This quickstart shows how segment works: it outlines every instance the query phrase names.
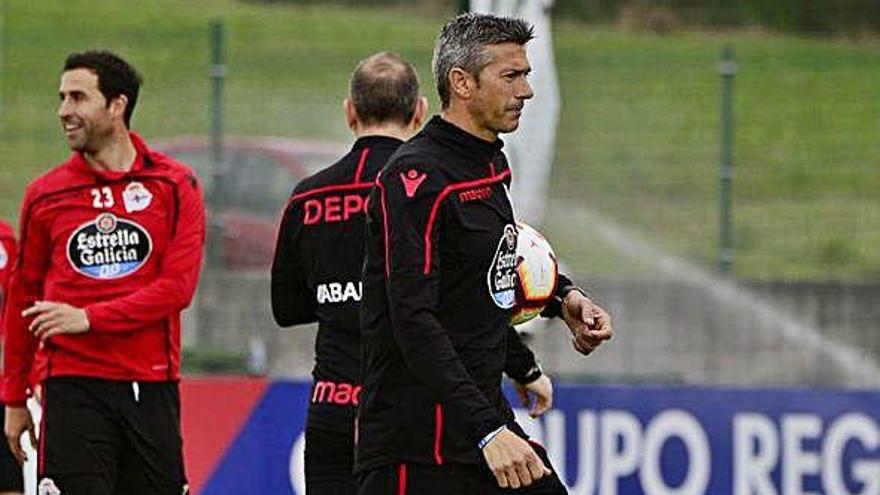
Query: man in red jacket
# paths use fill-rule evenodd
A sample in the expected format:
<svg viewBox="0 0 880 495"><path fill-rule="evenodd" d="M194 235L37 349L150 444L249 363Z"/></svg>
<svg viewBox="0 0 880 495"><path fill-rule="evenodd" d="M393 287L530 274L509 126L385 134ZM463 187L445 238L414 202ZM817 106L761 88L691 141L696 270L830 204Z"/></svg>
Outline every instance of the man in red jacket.
<svg viewBox="0 0 880 495"><path fill-rule="evenodd" d="M3 309L8 286L10 272L17 258L17 243L14 236L13 230L9 224L0 219L0 342L2 342L3 316ZM22 469L16 461L7 445L0 445L0 495L15 495L20 494L24 491ZM0 391L2 391L2 384L0 384ZM0 411L1 417L4 411Z"/></svg>
<svg viewBox="0 0 880 495"><path fill-rule="evenodd" d="M21 210L20 259L12 274L7 309L3 380L6 409L5 433L14 453L23 460L18 438L33 427L25 405L30 369L35 365L41 374L43 417L38 448L39 493L88 494L184 494L186 489L179 421L180 312L192 301L200 269L205 232L203 199L199 183L191 170L166 155L151 150L139 136L128 129L142 78L126 61L107 51L91 51L69 55L61 75L59 118L73 156L28 185Z"/></svg>

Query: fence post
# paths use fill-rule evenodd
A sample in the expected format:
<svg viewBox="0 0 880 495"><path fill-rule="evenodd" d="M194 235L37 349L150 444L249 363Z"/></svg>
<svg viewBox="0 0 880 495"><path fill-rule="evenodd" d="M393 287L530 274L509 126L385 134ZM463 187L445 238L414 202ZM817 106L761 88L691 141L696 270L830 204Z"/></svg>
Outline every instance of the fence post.
<svg viewBox="0 0 880 495"><path fill-rule="evenodd" d="M225 64L224 25L220 20L211 22L210 38L211 50L211 69L210 76L212 89L210 105L211 111L211 132L210 136L211 144L211 190L209 235L208 258L209 266L218 267L222 254L222 225L219 215L222 210L222 200L223 190L222 186L224 171L223 119L223 99L227 68Z"/></svg>
<svg viewBox="0 0 880 495"><path fill-rule="evenodd" d="M733 170L732 148L733 144L733 83L737 68L733 53L732 47L728 45L722 49L722 58L718 68L722 81L721 122L720 171L720 202L719 207L720 239L718 257L718 269L723 274L729 274L733 264L732 202Z"/></svg>

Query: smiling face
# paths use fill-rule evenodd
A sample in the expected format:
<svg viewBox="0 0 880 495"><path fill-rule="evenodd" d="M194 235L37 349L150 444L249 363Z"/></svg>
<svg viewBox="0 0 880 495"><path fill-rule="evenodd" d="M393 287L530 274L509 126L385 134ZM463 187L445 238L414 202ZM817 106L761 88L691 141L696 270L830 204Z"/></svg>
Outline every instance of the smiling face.
<svg viewBox="0 0 880 495"><path fill-rule="evenodd" d="M533 97L534 93L527 79L531 69L524 46L516 43L486 45L485 50L491 57L491 62L480 71L476 78L476 90L467 103L468 112L475 124L495 135L511 132L517 129L525 101Z"/></svg>
<svg viewBox="0 0 880 495"><path fill-rule="evenodd" d="M126 105L125 96L120 96L108 102L99 89L97 74L87 69L74 69L62 73L59 95L61 100L58 113L61 124L71 149L87 153L97 153L110 139L118 125L122 123L122 113Z"/></svg>

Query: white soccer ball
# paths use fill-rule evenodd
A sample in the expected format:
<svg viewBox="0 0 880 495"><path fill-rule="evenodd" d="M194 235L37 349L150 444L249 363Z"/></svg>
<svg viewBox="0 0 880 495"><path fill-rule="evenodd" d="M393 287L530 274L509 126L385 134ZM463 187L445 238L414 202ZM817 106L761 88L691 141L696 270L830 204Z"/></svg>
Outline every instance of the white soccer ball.
<svg viewBox="0 0 880 495"><path fill-rule="evenodd" d="M511 319L511 325L517 325L529 321L541 313L552 299L556 289L558 272L558 264L552 248L547 240L535 229L523 223L517 222L518 231L516 252L517 259L516 266L516 281L514 313Z"/></svg>

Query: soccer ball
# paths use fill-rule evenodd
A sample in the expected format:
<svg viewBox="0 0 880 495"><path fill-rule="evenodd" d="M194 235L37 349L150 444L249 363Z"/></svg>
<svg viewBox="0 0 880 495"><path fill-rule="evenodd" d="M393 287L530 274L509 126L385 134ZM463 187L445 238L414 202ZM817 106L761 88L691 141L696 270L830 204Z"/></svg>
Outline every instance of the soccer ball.
<svg viewBox="0 0 880 495"><path fill-rule="evenodd" d="M552 248L548 242L538 231L523 223L517 222L518 233L516 251L516 279L514 312L510 321L512 325L517 325L527 322L540 314L552 299L556 289L558 270L557 260Z"/></svg>

